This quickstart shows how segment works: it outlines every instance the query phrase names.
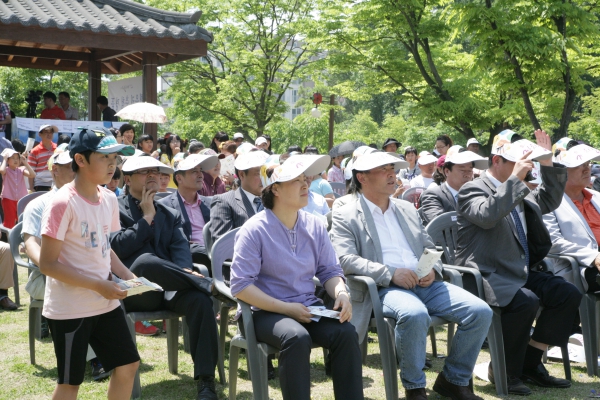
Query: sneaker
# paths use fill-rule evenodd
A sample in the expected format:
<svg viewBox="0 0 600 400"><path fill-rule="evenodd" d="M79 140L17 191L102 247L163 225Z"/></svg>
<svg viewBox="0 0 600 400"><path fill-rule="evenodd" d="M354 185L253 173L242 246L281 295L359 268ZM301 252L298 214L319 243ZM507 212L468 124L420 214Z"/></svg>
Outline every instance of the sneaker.
<svg viewBox="0 0 600 400"><path fill-rule="evenodd" d="M198 383L198 391L197 400L218 400L215 386L214 377L203 377Z"/></svg>
<svg viewBox="0 0 600 400"><path fill-rule="evenodd" d="M90 363L92 371L92 379L97 382L104 380L110 376L110 371L106 371L98 359L99 358L95 358L91 360L90 359Z"/></svg>
<svg viewBox="0 0 600 400"><path fill-rule="evenodd" d="M146 336L154 336L159 334L159 329L154 326L147 321L139 321L135 323L135 330L136 334Z"/></svg>

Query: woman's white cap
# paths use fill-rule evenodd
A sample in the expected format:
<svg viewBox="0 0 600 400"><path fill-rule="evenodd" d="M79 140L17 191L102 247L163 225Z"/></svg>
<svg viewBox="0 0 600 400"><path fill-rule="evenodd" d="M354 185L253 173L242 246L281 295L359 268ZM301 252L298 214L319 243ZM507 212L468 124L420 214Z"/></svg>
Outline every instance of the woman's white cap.
<svg viewBox="0 0 600 400"><path fill-rule="evenodd" d="M286 182L294 179L302 174L309 176L313 176L318 174L322 171L327 168L331 160L330 155L297 155L289 158L281 165L275 167L270 177L267 177L267 171L270 166L262 165L260 173L261 181L263 186L263 190L274 183Z"/></svg>

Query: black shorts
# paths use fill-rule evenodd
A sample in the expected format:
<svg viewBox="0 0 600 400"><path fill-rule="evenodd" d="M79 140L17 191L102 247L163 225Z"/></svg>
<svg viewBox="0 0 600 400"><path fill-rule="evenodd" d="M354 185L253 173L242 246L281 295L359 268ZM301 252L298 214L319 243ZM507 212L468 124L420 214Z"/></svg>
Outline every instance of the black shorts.
<svg viewBox="0 0 600 400"><path fill-rule="evenodd" d="M124 312L120 306L112 311L91 317L63 320L55 320L48 318L48 323L54 345L57 360L58 378L58 384L80 385L83 381L86 365L86 359L88 344L90 345L103 365L105 371L109 371L117 367L133 363L140 360L139 356L126 322Z"/></svg>

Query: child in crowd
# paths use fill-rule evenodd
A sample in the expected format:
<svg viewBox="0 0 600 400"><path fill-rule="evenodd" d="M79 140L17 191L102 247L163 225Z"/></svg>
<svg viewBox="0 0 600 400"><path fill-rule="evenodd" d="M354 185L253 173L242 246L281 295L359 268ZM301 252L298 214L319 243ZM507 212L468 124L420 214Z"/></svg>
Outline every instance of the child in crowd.
<svg viewBox="0 0 600 400"><path fill-rule="evenodd" d="M145 134L139 137L137 144L137 149L138 149L149 155L151 155L154 144L154 140L152 136L150 135Z"/></svg>
<svg viewBox="0 0 600 400"><path fill-rule="evenodd" d="M75 179L61 187L51 199L43 214L41 234L40 272L47 277L42 315L47 318L57 358L58 380L52 399L77 399L79 385L83 382L88 344L102 361L105 369L113 371L108 388L108 399L129 399L140 358L129 331L120 301L128 295L112 279L112 273L125 280L136 278L111 250L109 238L111 233L120 230L119 211L116 197L107 189L101 186L108 184L113 176L117 163L117 153L131 156L134 152L134 147L119 144L108 131L84 129L74 135L69 145Z"/></svg>
<svg viewBox="0 0 600 400"><path fill-rule="evenodd" d="M164 193L169 191L167 189L171 180L171 175L169 174L161 173L159 177L159 188L158 193Z"/></svg>
<svg viewBox="0 0 600 400"><path fill-rule="evenodd" d="M1 204L4 211L4 218L3 225L7 228L11 229L16 225L18 217L17 212L17 204L19 200L28 194L24 177L32 179L37 175L28 163L25 156L10 148L6 148L1 154L3 158L0 168L0 173L3 179L2 196Z"/></svg>
<svg viewBox="0 0 600 400"><path fill-rule="evenodd" d="M117 197L122 195L124 190L118 187L121 177L121 173L120 168L116 167L113 175L111 180L106 186L106 188L112 191Z"/></svg>
<svg viewBox="0 0 600 400"><path fill-rule="evenodd" d="M345 183L344 174L342 170L340 165L345 156L341 155L332 158L332 166L327 173L327 179L329 182L340 183Z"/></svg>

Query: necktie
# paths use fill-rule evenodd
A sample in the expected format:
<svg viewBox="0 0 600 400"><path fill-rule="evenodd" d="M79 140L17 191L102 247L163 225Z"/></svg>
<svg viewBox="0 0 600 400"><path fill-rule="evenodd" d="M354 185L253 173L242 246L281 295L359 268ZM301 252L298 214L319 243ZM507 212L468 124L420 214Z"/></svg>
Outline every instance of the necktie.
<svg viewBox="0 0 600 400"><path fill-rule="evenodd" d="M457 203L458 199L458 193L454 195L455 203Z"/></svg>
<svg viewBox="0 0 600 400"><path fill-rule="evenodd" d="M520 242L524 249L525 255L526 265L529 266L529 252L527 238L518 212L515 207L511 212L517 231Z"/></svg>
<svg viewBox="0 0 600 400"><path fill-rule="evenodd" d="M261 198L257 197L255 197L253 201L254 204L256 205L257 211L258 212L262 211L264 208Z"/></svg>

